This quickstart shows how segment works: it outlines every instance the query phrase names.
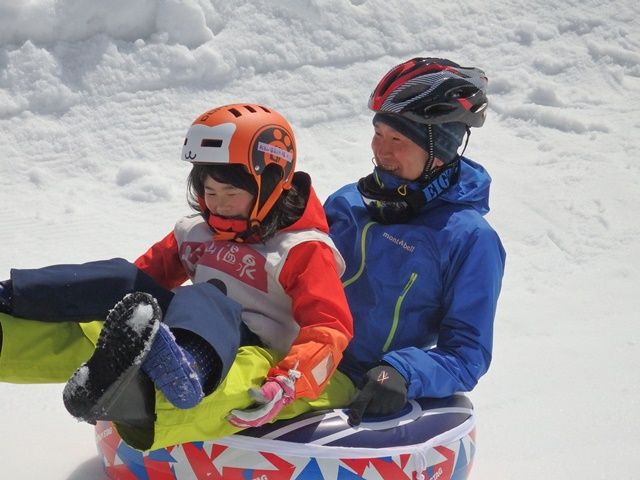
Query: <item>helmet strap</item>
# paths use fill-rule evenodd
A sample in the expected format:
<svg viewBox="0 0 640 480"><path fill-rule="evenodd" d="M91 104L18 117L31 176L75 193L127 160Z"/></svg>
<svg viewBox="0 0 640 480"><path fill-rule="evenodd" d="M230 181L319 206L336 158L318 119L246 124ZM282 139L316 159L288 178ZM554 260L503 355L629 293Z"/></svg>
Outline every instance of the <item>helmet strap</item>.
<svg viewBox="0 0 640 480"><path fill-rule="evenodd" d="M471 133L470 127L465 125L466 131L466 137L464 146L462 151L459 156L459 157L464 155L464 151L465 152L468 145L469 140Z"/></svg>
<svg viewBox="0 0 640 480"><path fill-rule="evenodd" d="M428 157L423 171L422 176L425 181L429 179L435 159L434 150L434 142L433 129L431 124L426 125L428 140Z"/></svg>
<svg viewBox="0 0 640 480"><path fill-rule="evenodd" d="M262 191L262 185L261 176L256 176L257 187L256 200L252 211L249 218L250 223L256 226L259 226L280 197L284 190L281 184L277 184L262 205L260 199Z"/></svg>
<svg viewBox="0 0 640 480"><path fill-rule="evenodd" d="M434 151L434 145L432 125L430 124L425 127L427 127L429 146L429 158L425 165L422 176L422 182L426 184L430 183L435 178L439 176L442 171L446 169L446 165L441 168L433 169L433 164L435 160ZM464 153L466 151L471 133L470 127L465 125L466 133L464 146L461 153L456 155L452 161L447 163L449 165L458 163L460 158Z"/></svg>

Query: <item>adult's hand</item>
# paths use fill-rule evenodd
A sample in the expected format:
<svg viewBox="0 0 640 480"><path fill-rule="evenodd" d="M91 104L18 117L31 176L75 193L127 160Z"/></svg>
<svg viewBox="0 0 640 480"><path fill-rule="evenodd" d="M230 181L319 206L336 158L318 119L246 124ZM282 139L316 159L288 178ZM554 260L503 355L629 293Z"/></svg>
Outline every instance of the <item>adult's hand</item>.
<svg viewBox="0 0 640 480"><path fill-rule="evenodd" d="M361 423L364 414L382 416L391 415L400 411L406 403L407 399L407 386L405 378L394 368L387 364L383 364L369 370L365 376L365 384L351 404L348 419L350 425L357 426Z"/></svg>

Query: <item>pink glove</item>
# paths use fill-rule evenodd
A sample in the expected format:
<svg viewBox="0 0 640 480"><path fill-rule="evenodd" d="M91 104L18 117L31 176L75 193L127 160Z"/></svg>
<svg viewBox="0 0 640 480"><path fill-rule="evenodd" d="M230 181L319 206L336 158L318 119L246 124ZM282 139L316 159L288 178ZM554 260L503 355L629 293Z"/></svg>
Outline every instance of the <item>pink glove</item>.
<svg viewBox="0 0 640 480"><path fill-rule="evenodd" d="M260 426L272 420L283 408L294 400L295 390L295 382L300 376L300 374L295 368L288 371L288 376L280 375L273 377L268 377L261 388L251 388L248 393L255 401L256 406L243 410L232 410L227 420L234 425L241 428L256 427Z"/></svg>

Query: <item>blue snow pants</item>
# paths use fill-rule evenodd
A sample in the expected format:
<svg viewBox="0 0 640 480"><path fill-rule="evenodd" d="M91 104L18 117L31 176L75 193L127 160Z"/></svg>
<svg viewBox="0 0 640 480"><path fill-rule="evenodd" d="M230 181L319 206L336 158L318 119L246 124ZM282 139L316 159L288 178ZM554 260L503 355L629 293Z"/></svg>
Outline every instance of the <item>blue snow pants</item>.
<svg viewBox="0 0 640 480"><path fill-rule="evenodd" d="M127 294L137 291L149 293L157 299L163 313L163 322L171 328L189 330L206 340L219 356L221 369L217 374L216 384L226 376L236 356L238 349L246 334L246 328L241 321L241 306L221 292L219 288L209 283L201 283L179 287L172 291L165 289L133 264L121 258L78 264L55 265L37 269L11 269L11 277L13 289L13 315L32 320L55 322L79 322L105 319L110 309Z"/></svg>

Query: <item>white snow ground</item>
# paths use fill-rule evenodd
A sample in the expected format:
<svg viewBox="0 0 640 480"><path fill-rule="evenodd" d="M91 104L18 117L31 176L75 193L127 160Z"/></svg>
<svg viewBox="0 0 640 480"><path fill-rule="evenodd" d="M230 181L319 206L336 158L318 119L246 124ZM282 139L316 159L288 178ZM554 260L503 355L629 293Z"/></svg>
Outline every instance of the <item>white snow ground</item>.
<svg viewBox="0 0 640 480"><path fill-rule="evenodd" d="M478 449L472 479L638 479L640 364L639 306L640 270L639 216L640 154L640 9L636 1L561 0L525 1L509 0L439 2L388 0L211 0L0 0L0 277L7 278L10 269L122 256L133 259L169 231L176 219L187 212L184 189L188 167L178 159L185 131L196 115L213 106L233 102L260 102L278 109L292 121L298 140L300 168L312 174L320 198L370 171L370 117L365 103L376 81L390 67L413 56L446 56L463 64L483 67L488 74L491 102L486 126L474 131L466 154L487 166L494 179L490 220L500 233L508 253L508 265L496 325L493 367L471 395L478 413ZM104 479L95 449L92 428L69 417L61 404L61 385L23 386L0 384L0 477L10 479Z"/></svg>

